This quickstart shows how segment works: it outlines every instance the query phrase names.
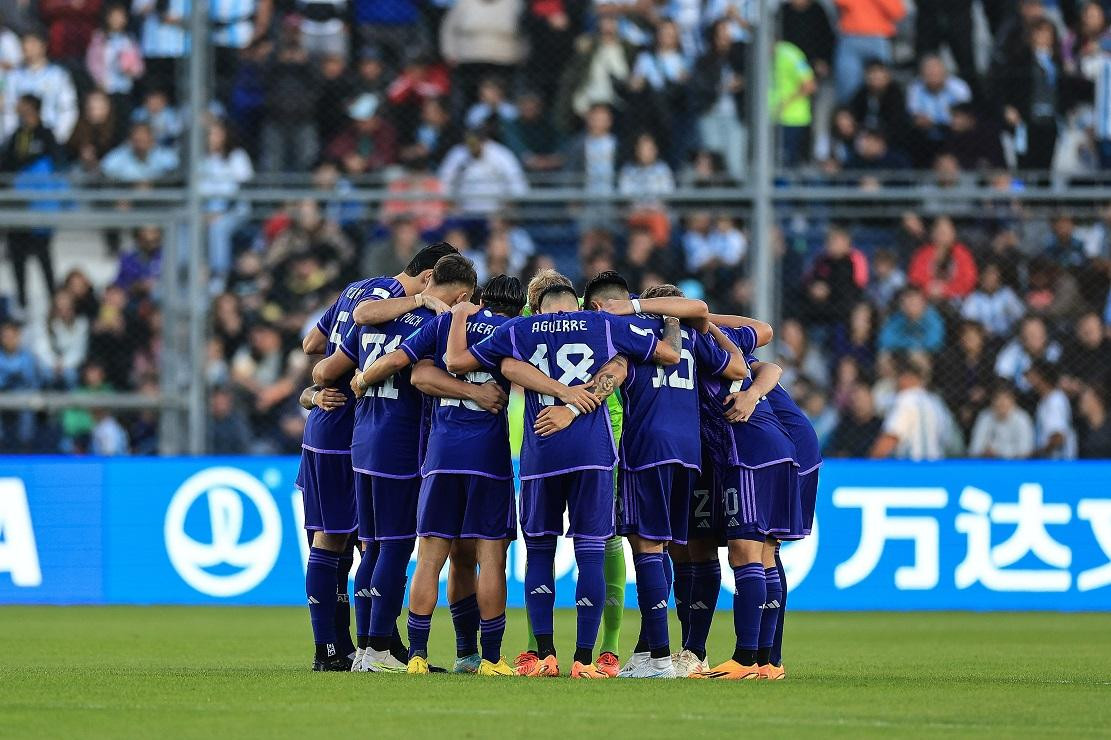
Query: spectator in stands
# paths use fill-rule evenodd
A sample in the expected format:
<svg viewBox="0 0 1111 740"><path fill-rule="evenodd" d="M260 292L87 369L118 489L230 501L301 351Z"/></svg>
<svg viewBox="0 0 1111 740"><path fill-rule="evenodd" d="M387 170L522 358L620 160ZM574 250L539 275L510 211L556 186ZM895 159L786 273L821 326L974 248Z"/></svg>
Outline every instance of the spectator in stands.
<svg viewBox="0 0 1111 740"><path fill-rule="evenodd" d="M145 226L136 229L134 235L135 249L121 254L116 278L114 284L134 296L153 295L156 291L156 285L162 269L162 249L163 237L162 230L156 226Z"/></svg>
<svg viewBox="0 0 1111 740"><path fill-rule="evenodd" d="M839 35L835 59L835 82L838 102L845 103L849 101L863 82L865 64L870 60L877 59L889 64L892 58L892 39L895 34L895 26L906 14L902 0L835 0L835 6L839 12L838 31Z"/></svg>
<svg viewBox="0 0 1111 740"><path fill-rule="evenodd" d="M620 193L631 200L629 218L629 225L634 228L645 228L651 232L657 245L664 245L670 240L670 219L663 199L675 190L675 182L671 168L659 158L659 151L655 140L650 133L642 133L635 139L634 160L624 165L620 172L618 188Z"/></svg>
<svg viewBox="0 0 1111 740"><path fill-rule="evenodd" d="M848 103L848 109L858 125L865 129L886 131L892 146L898 149L904 149L906 145L906 137L910 130L910 121L907 111L906 96L900 84L894 80L890 67L886 62L874 58L866 63L863 83Z"/></svg>
<svg viewBox="0 0 1111 740"><path fill-rule="evenodd" d="M118 119L107 94L98 90L93 90L86 95L82 108L82 113L66 146L68 158L75 163L77 172L90 176L99 174L100 160L120 142Z"/></svg>
<svg viewBox="0 0 1111 740"><path fill-rule="evenodd" d="M994 358L983 326L973 321L961 321L957 331L957 343L948 347L941 353L937 365L939 369L935 384L942 398L956 414L956 421L966 433L973 425L977 412L988 403L990 390L996 381L994 370Z"/></svg>
<svg viewBox="0 0 1111 740"><path fill-rule="evenodd" d="M388 225L389 231L386 239L376 243L372 243L364 253L360 266L362 274L375 275L393 275L400 274L412 258L423 246L416 223L409 217L402 215L394 218Z"/></svg>
<svg viewBox="0 0 1111 740"><path fill-rule="evenodd" d="M446 100L452 89L452 82L444 65L436 63L430 55L422 54L415 54L408 58L400 76L390 83L386 94L393 111L394 119L403 132L416 125L424 106L430 100L435 99ZM371 63L364 59L360 66L360 91L379 94L377 86L363 81Z"/></svg>
<svg viewBox="0 0 1111 740"><path fill-rule="evenodd" d="M979 412L972 430L968 453L971 458L1026 459L1034 453L1034 424L1029 414L1017 404L1014 388L1005 381L999 381L992 393L990 407Z"/></svg>
<svg viewBox="0 0 1111 740"><path fill-rule="evenodd" d="M361 46L365 49L373 48L381 51L387 70L397 72L414 52L424 52L429 45L421 22L421 3L416 0L392 0L386 3L379 0L353 0L354 18Z"/></svg>
<svg viewBox="0 0 1111 740"><path fill-rule="evenodd" d="M1077 454L1077 444L1076 435L1072 425L1072 411L1066 395L1057 385L1058 371L1055 366L1041 359L1033 361L1025 373L1025 379L1036 395L1037 401L1035 416L1035 457L1064 460L1075 459Z"/></svg>
<svg viewBox="0 0 1111 740"><path fill-rule="evenodd" d="M582 16L589 8L588 4L563 0L529 0L522 24L528 43L529 53L524 69L525 77L541 94L545 100L555 100L563 68L550 62L554 59L572 59L576 36L583 26Z"/></svg>
<svg viewBox="0 0 1111 740"><path fill-rule="evenodd" d="M1002 274L998 264L994 262L986 262L980 271L978 288L965 299L961 306L961 317L979 323L994 338L1003 338L1009 335L1015 324L1026 312L1025 306L1012 289L1002 283Z"/></svg>
<svg viewBox="0 0 1111 740"><path fill-rule="evenodd" d="M1064 71L1061 63L1056 28L1050 20L1043 18L1034 22L1030 31L1028 45L1013 63L1007 65L999 83L999 89L1004 101L1004 120L1015 138L1015 147L1019 170L1048 170L1052 163L1058 136L1058 115L1062 108Z"/></svg>
<svg viewBox="0 0 1111 740"><path fill-rule="evenodd" d="M1062 212L1054 217L1051 222L1052 237L1042 254L1061 268L1072 269L1082 267L1087 261L1084 245L1077 230L1072 216L1066 212Z"/></svg>
<svg viewBox="0 0 1111 740"><path fill-rule="evenodd" d="M252 438L250 426L244 414L236 408L234 395L226 388L218 387L211 390L209 397L209 408L207 438L208 449L225 454L248 454Z"/></svg>
<svg viewBox="0 0 1111 740"><path fill-rule="evenodd" d="M231 270L232 257L232 237L248 215L249 209L248 204L237 202L234 198L242 185L253 178L254 173L250 157L243 149L235 145L225 122L215 119L209 125L206 142L206 155L201 163L201 180L199 184L201 192L206 198L204 207L206 212L210 278L221 284Z"/></svg>
<svg viewBox="0 0 1111 740"><path fill-rule="evenodd" d="M600 103L591 106L586 116L584 133L572 142L568 150L567 167L570 172L583 178L582 185L588 193L608 194L613 192L616 182L618 155L618 141L613 132L613 115L611 109L606 105Z"/></svg>
<svg viewBox="0 0 1111 740"><path fill-rule="evenodd" d="M1059 343L1050 339L1044 319L1031 315L1024 318L1019 327L1019 335L1008 342L1000 351L995 364L995 371L998 376L1012 382L1021 393L1030 393L1031 387L1024 376L1035 360L1042 360L1054 366L1061 358L1062 350Z"/></svg>
<svg viewBox="0 0 1111 740"><path fill-rule="evenodd" d="M77 63L84 58L85 50L101 18L102 0L41 0L38 4L38 16L47 29L49 42L48 47L49 56L61 63Z"/></svg>
<svg viewBox="0 0 1111 740"><path fill-rule="evenodd" d="M953 155L963 170L972 171L981 171L991 169L1001 169L1005 167L1005 160L998 127L991 119L980 114L972 103L961 103L951 107L950 112L951 116L950 129L943 149Z"/></svg>
<svg viewBox="0 0 1111 740"><path fill-rule="evenodd" d="M287 353L283 347L281 335L273 325L262 323L250 328L248 345L240 349L232 358L231 367L232 382L242 403L250 405L249 419L258 451L278 449L279 421L282 415L282 406L300 387L301 377L306 361L304 354L298 350Z"/></svg>
<svg viewBox="0 0 1111 740"><path fill-rule="evenodd" d="M505 144L521 161L526 171L538 173L556 172L564 166L566 159L563 152L565 143L559 132L546 115L543 99L535 92L526 92L519 97L517 103L518 116L513 120L502 123L502 133Z"/></svg>
<svg viewBox="0 0 1111 740"><path fill-rule="evenodd" d="M747 239L728 216L720 215L716 217L706 211L697 211L687 218L687 229L682 238L687 270L698 275L699 279L709 292L714 292L717 286L725 283L736 271L747 251Z"/></svg>
<svg viewBox="0 0 1111 740"><path fill-rule="evenodd" d="M101 164L101 170L105 177L116 181L146 186L175 172L179 166L179 159L177 153L170 149L156 145L151 128L147 123L134 123L127 141L107 154Z"/></svg>
<svg viewBox="0 0 1111 740"><path fill-rule="evenodd" d="M73 299L77 314L85 317L91 320L95 318L99 310L99 303L91 282L86 274L78 269L71 269L64 278L60 289L69 294Z"/></svg>
<svg viewBox="0 0 1111 740"><path fill-rule="evenodd" d="M345 172L352 175L358 175L370 173L397 161L397 131L387 117L379 98L371 94L362 94L350 105L347 112L352 121L328 146L325 152L326 157L341 164Z"/></svg>
<svg viewBox="0 0 1111 740"><path fill-rule="evenodd" d="M889 249L880 249L873 255L870 273L870 282L866 292L868 297L876 307L883 309L889 306L899 292L906 284L906 275L898 265L894 252Z"/></svg>
<svg viewBox="0 0 1111 740"><path fill-rule="evenodd" d="M269 270L279 272L289 268L295 261L306 255L315 255L329 264L333 273L350 268L353 264L355 256L354 246L336 223L325 219L318 202L309 198L297 203L286 228L276 235L265 254L264 266Z"/></svg>
<svg viewBox="0 0 1111 740"><path fill-rule="evenodd" d="M349 0L297 0L295 7L300 18L299 29L306 50L315 61L319 62L322 58L331 56L347 57L349 52L348 26L346 21L350 16Z"/></svg>
<svg viewBox="0 0 1111 740"><path fill-rule="evenodd" d="M24 96L34 96L41 102L41 120L58 141L68 141L78 118L78 101L72 80L66 69L48 60L44 38L40 32L32 30L24 33L21 40L23 57L23 63L6 74L4 81L3 136L10 136L18 126L18 100Z"/></svg>
<svg viewBox="0 0 1111 740"><path fill-rule="evenodd" d="M627 115L639 125L647 127L659 143L672 167L678 164L690 147L693 124L689 117L688 84L691 70L689 61L681 51L678 27L673 21L663 20L656 28L655 46L650 50L643 50L637 56L628 82Z"/></svg>
<svg viewBox="0 0 1111 740"><path fill-rule="evenodd" d="M863 129L854 141L854 149L845 165L847 170L870 171L888 173L909 168L909 160L900 150L890 148L888 133L879 129ZM866 176L861 179L861 187L879 189L879 179Z"/></svg>
<svg viewBox="0 0 1111 740"><path fill-rule="evenodd" d="M929 305L920 289L910 285L900 293L898 301L899 307L888 319L882 328L878 340L878 349L889 351L917 351L935 352L941 348L945 335L944 322L935 308Z"/></svg>
<svg viewBox="0 0 1111 740"><path fill-rule="evenodd" d="M952 108L956 105L969 102L972 98L972 92L967 82L950 74L941 57L935 54L929 54L922 58L919 65L919 76L909 87L907 93L907 109L912 118L917 134L913 151L919 164L931 161L947 138L952 120Z"/></svg>
<svg viewBox="0 0 1111 740"><path fill-rule="evenodd" d="M1051 320L1061 319L1070 320L1076 317L1083 309L1083 301L1077 280L1071 273L1045 257L1037 257L1029 262L1027 274L1027 292L1025 298L1026 304L1031 311L1036 312Z"/></svg>
<svg viewBox="0 0 1111 740"><path fill-rule="evenodd" d="M1078 456L1083 459L1111 458L1111 416L1109 416L1105 388L1089 387L1082 392L1079 403L1080 425Z"/></svg>
<svg viewBox="0 0 1111 740"><path fill-rule="evenodd" d="M520 21L524 8L524 0L456 0L446 14L440 27L440 52L444 59L454 67L454 77L457 82L462 105L466 106L475 101L481 80L493 74L508 80L515 68L524 58L526 50L520 28Z"/></svg>
<svg viewBox="0 0 1111 740"><path fill-rule="evenodd" d="M40 382L34 356L24 345L21 325L12 321L4 321L0 326L0 392L30 391L39 388ZM36 433L33 411L0 411L0 448L9 453L28 451Z"/></svg>
<svg viewBox="0 0 1111 740"><path fill-rule="evenodd" d="M771 112L778 126L781 140L781 166L794 167L809 158L810 138L810 128L813 120L811 98L817 90L814 72L807 62L805 55L797 46L781 40L774 45Z"/></svg>
<svg viewBox="0 0 1111 740"><path fill-rule="evenodd" d="M187 44L186 24L187 20L188 0L132 0L131 10L134 17L141 20L140 33L141 50L146 71L143 85L146 90L157 89L166 91L172 98L176 90L177 80Z"/></svg>
<svg viewBox="0 0 1111 740"><path fill-rule="evenodd" d="M438 175L446 190L454 199L457 207L462 213L483 215L495 212L504 205L505 201L528 192L528 184L521 165L511 151L503 145L489 139L485 129L480 128L467 131L464 142L450 149L440 167Z"/></svg>
<svg viewBox="0 0 1111 740"><path fill-rule="evenodd" d="M177 108L172 106L166 90L157 88L150 90L145 94L143 104L133 112L131 119L132 123L143 123L148 124L157 145L164 148L176 150L185 127L183 117Z"/></svg>
<svg viewBox="0 0 1111 740"><path fill-rule="evenodd" d="M490 76L481 80L478 87L477 100L469 107L464 118L464 123L469 127L476 127L482 125L488 125L491 130L500 131L518 118L518 111L517 106L510 102L507 98L504 80L495 76Z"/></svg>
<svg viewBox="0 0 1111 740"><path fill-rule="evenodd" d="M976 286L978 276L976 262L968 248L958 240L956 230L951 218L947 216L938 216L932 225L930 234L931 242L922 246L913 254L908 271L908 277L911 284L921 289L933 302L954 301L967 296Z"/></svg>
<svg viewBox="0 0 1111 740"><path fill-rule="evenodd" d="M920 59L930 55L938 56L943 45L947 47L957 65L958 71L964 81L974 84L977 76L973 48L973 35L972 4L961 0L916 0L915 31L916 56Z"/></svg>
<svg viewBox="0 0 1111 740"><path fill-rule="evenodd" d="M808 323L824 327L826 332L836 325L845 325L852 308L862 295L863 286L867 284L867 259L860 251L854 248L847 228L837 225L829 229L826 239L824 251L817 257L804 278L806 298L803 310Z"/></svg>
<svg viewBox="0 0 1111 740"><path fill-rule="evenodd" d="M128 455L130 451L130 443L126 431L122 425L108 410L101 408L96 408L91 411L94 423L90 438L89 453L95 456L107 457Z"/></svg>
<svg viewBox="0 0 1111 740"><path fill-rule="evenodd" d="M745 110L745 63L743 46L735 43L726 20L714 22L708 32L708 50L696 63L691 84L692 108L699 117L698 125L701 144L707 150L718 153L723 159L730 176L738 180L743 176L747 133L742 121Z"/></svg>
<svg viewBox="0 0 1111 740"><path fill-rule="evenodd" d="M822 3L814 0L790 0L780 5L779 14L782 40L794 45L803 51L819 82L830 77L834 48L836 40L830 20Z"/></svg>
<svg viewBox="0 0 1111 740"><path fill-rule="evenodd" d="M398 156L401 163L422 171L429 165L436 166L441 162L448 151L460 141L442 98L428 98L421 106L420 119L417 125L409 130L410 140L400 147Z"/></svg>
<svg viewBox="0 0 1111 740"><path fill-rule="evenodd" d="M132 109L133 91L136 81L143 76L145 70L141 48L138 43L127 31L128 19L127 8L123 5L113 3L106 8L102 27L93 33L85 54L86 67L95 84L111 97L114 109L121 121L129 117Z"/></svg>
<svg viewBox="0 0 1111 740"><path fill-rule="evenodd" d="M132 385L133 358L137 344L142 339L142 328L134 315L128 315L128 295L121 286L110 285L104 289L97 315L91 326L88 357L102 368L108 385L116 389L129 389Z"/></svg>
<svg viewBox="0 0 1111 740"><path fill-rule="evenodd" d="M296 27L286 24L278 41L273 58L265 67L264 85L265 115L260 136L261 170L268 173L295 171L307 172L316 160L320 148L315 121L316 104L319 98L320 86L316 63L310 58Z"/></svg>
<svg viewBox="0 0 1111 740"><path fill-rule="evenodd" d="M1107 336L1107 329L1098 313L1094 311L1087 311L1076 320L1074 333L1065 347L1061 357L1061 386L1071 398L1077 398L1085 386L1104 389L1111 388L1111 340Z"/></svg>
<svg viewBox="0 0 1111 740"><path fill-rule="evenodd" d="M885 417L882 432L870 451L870 457L877 459L892 457L917 461L941 459L944 455L944 443L946 431L946 415L936 397L925 389L925 378L922 367L905 355L895 357L895 372L898 391L894 398L892 407Z"/></svg>
<svg viewBox="0 0 1111 740"><path fill-rule="evenodd" d="M80 367L85 361L88 344L89 323L87 318L77 314L72 296L63 290L54 294L50 311L45 323L35 334L33 350L38 364L38 376L45 387L68 391L76 386Z"/></svg>
<svg viewBox="0 0 1111 740"><path fill-rule="evenodd" d="M827 386L829 381L829 364L820 347L811 342L803 325L796 319L788 319L783 322L776 336L775 354L777 358L776 362L784 368L782 383L787 387L792 386L797 378L807 378L821 386Z"/></svg>
<svg viewBox="0 0 1111 740"><path fill-rule="evenodd" d="M866 383L858 383L852 388L847 411L841 414L837 426L833 431L824 451L828 456L839 457L867 458L883 426L883 421L876 414L871 390Z"/></svg>
<svg viewBox="0 0 1111 740"><path fill-rule="evenodd" d="M232 85L242 53L266 37L270 29L273 18L274 0L238 0L237 2L213 3L210 7L210 15L213 26L212 40L213 58L212 68L215 84L216 99L226 102L229 98Z"/></svg>
<svg viewBox="0 0 1111 740"><path fill-rule="evenodd" d="M829 403L828 394L821 388L816 387L809 390L801 399L800 406L813 428L821 447L825 447L838 424L839 416L836 407Z"/></svg>

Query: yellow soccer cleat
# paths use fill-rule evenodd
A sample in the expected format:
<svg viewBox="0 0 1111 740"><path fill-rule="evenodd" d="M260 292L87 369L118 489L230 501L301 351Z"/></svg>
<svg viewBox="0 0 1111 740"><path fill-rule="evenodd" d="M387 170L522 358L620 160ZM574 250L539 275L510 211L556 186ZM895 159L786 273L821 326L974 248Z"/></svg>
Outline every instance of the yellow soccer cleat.
<svg viewBox="0 0 1111 740"><path fill-rule="evenodd" d="M770 664L759 666L759 674L758 679L763 680L784 680L786 676L785 668L781 665L777 666Z"/></svg>
<svg viewBox="0 0 1111 740"><path fill-rule="evenodd" d="M529 677L559 677L559 668L556 656L552 655L541 660L538 659L526 675Z"/></svg>
<svg viewBox="0 0 1111 740"><path fill-rule="evenodd" d="M482 660L476 673L480 676L512 676L517 675L515 671L507 662L503 656L496 664L484 659Z"/></svg>
<svg viewBox="0 0 1111 740"><path fill-rule="evenodd" d="M411 674L429 674L430 672L427 658L417 655L412 657L409 661L406 669L406 673Z"/></svg>
<svg viewBox="0 0 1111 740"><path fill-rule="evenodd" d="M621 667L618 656L611 652L606 651L600 654L595 663L598 669L605 673L611 678L616 677Z"/></svg>
<svg viewBox="0 0 1111 740"><path fill-rule="evenodd" d="M576 679L607 679L611 677L608 674L601 670L592 663L585 665L580 662L575 661L572 667L571 678Z"/></svg>
<svg viewBox="0 0 1111 740"><path fill-rule="evenodd" d="M696 679L742 680L755 680L759 678L759 669L757 665L745 666L734 660L729 660L707 671L700 671L690 674L689 678Z"/></svg>

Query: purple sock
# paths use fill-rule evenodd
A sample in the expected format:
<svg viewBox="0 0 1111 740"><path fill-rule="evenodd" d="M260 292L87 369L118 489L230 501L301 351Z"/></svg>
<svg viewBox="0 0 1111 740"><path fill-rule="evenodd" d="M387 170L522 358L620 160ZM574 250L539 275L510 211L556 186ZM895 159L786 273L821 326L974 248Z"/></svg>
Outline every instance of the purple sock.
<svg viewBox="0 0 1111 740"><path fill-rule="evenodd" d="M415 656L427 658L428 654L427 648L430 630L432 615L419 615L409 611L407 622L407 631L410 644L408 654L410 659Z"/></svg>
<svg viewBox="0 0 1111 740"><path fill-rule="evenodd" d="M687 562L674 563L674 597L677 615L681 628L681 645L686 645L688 640L691 591L694 579L694 564Z"/></svg>
<svg viewBox="0 0 1111 740"><path fill-rule="evenodd" d="M655 658L665 657L670 651L669 647L667 617L667 603L668 589L663 563L665 556L661 553L642 553L634 555L633 559L636 575L636 585L645 643Z"/></svg>
<svg viewBox="0 0 1111 740"><path fill-rule="evenodd" d="M375 643L388 645L396 627L396 621L401 612L405 591L407 566L415 544L413 538L402 540L387 540L379 542L380 550L371 581L372 606L369 633L372 645ZM385 645L374 649L385 649Z"/></svg>
<svg viewBox="0 0 1111 740"><path fill-rule="evenodd" d="M476 593L472 594L449 605L456 635L457 657L464 657L472 655L478 652L478 635L480 617Z"/></svg>
<svg viewBox="0 0 1111 740"><path fill-rule="evenodd" d="M688 619L689 623L688 634L683 646L697 655L704 660L706 653L706 645L716 607L721 585L721 573L719 560L715 559L692 564L692 580Z"/></svg>
<svg viewBox="0 0 1111 740"><path fill-rule="evenodd" d="M488 620L484 619L480 620L481 640L481 654L483 659L496 664L501 658L502 643L506 625L505 613L503 613L497 617Z"/></svg>
<svg viewBox="0 0 1111 740"><path fill-rule="evenodd" d="M770 652L773 644L781 606L782 592L782 585L776 567L765 568L766 600L762 607L762 612L759 635L759 647L760 657L765 663L770 662Z"/></svg>
<svg viewBox="0 0 1111 740"><path fill-rule="evenodd" d="M578 570L578 579L576 589L577 625L576 651L588 651L592 654L596 642L604 607L606 595L604 573L604 542L600 540L588 540L575 538L574 543L575 558ZM582 654L575 659L581 660Z"/></svg>
<svg viewBox="0 0 1111 740"><path fill-rule="evenodd" d="M778 543L775 552L776 569L779 575L780 584L782 595L780 599L780 606L777 617L777 623L769 658L771 663L778 666L782 664L782 647L785 613L787 604L788 588L784 569L780 555L780 547Z"/></svg>
<svg viewBox="0 0 1111 740"><path fill-rule="evenodd" d="M734 622L737 639L734 659L745 665L754 665L759 641L762 607L766 600L766 586L764 570L762 563L756 562L733 568L736 591L734 599Z"/></svg>
<svg viewBox="0 0 1111 740"><path fill-rule="evenodd" d="M526 605L533 635L553 635L553 611L555 595L554 564L556 545L556 536L531 537L526 536L525 541L527 556L524 588Z"/></svg>
<svg viewBox="0 0 1111 740"><path fill-rule="evenodd" d="M356 570L354 582L354 606L358 646L363 648L367 647L367 639L369 635L372 603L371 588L371 581L379 551L379 545L375 542L367 542L359 566Z"/></svg>
<svg viewBox="0 0 1111 740"><path fill-rule="evenodd" d="M309 552L306 574L306 593L314 640L317 645L329 647L320 657L332 657L337 654L336 649L335 613L336 609L336 576L339 560L339 554L322 548L312 547Z"/></svg>

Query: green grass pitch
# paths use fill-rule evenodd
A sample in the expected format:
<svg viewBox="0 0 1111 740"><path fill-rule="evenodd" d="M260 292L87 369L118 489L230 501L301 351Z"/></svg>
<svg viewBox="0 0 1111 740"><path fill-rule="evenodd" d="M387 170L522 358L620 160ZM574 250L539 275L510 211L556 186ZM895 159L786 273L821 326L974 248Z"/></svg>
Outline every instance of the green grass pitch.
<svg viewBox="0 0 1111 740"><path fill-rule="evenodd" d="M783 683L667 681L574 682L569 680L481 679L471 676L311 674L306 610L285 608L4 607L0 609L0 736L46 737L227 738L262 737L538 737L663 738L780 735L1105 735L1111 731L1111 614L790 613L785 655L790 677ZM432 662L449 663L455 651L450 616L441 608L433 622ZM711 659L728 657L732 643L731 615L719 612L711 640ZM505 651L512 657L524 643L525 618L520 610L510 613ZM573 612L557 613L557 636L562 655L569 659L574 629ZM636 613L627 612L624 645L634 640Z"/></svg>

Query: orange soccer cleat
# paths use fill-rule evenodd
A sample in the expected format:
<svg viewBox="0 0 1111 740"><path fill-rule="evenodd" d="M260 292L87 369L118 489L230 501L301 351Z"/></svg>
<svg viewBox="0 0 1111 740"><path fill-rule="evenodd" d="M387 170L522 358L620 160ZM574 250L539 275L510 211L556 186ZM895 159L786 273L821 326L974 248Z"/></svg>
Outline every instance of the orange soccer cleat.
<svg viewBox="0 0 1111 740"><path fill-rule="evenodd" d="M755 680L761 676L757 665L745 666L733 660L729 660L707 671L699 671L691 674L688 678L699 679L740 680Z"/></svg>
<svg viewBox="0 0 1111 740"><path fill-rule="evenodd" d="M610 678L609 674L599 668L592 663L585 665L578 661L575 661L572 667L571 678L576 679L606 679Z"/></svg>
<svg viewBox="0 0 1111 740"><path fill-rule="evenodd" d="M534 652L522 651L516 658L514 662L514 669L517 675L522 676L527 676L535 665L539 660L538 656Z"/></svg>
<svg viewBox="0 0 1111 740"><path fill-rule="evenodd" d="M537 659L528 673L524 674L529 677L559 677L559 668L557 659L555 655L551 655L543 659Z"/></svg>
<svg viewBox="0 0 1111 740"><path fill-rule="evenodd" d="M772 664L760 665L758 671L758 679L763 680L784 680L786 675L785 669L782 665L778 666Z"/></svg>
<svg viewBox="0 0 1111 740"><path fill-rule="evenodd" d="M616 677L620 669L620 663L617 655L608 651L600 654L595 664L597 668L611 678Z"/></svg>

